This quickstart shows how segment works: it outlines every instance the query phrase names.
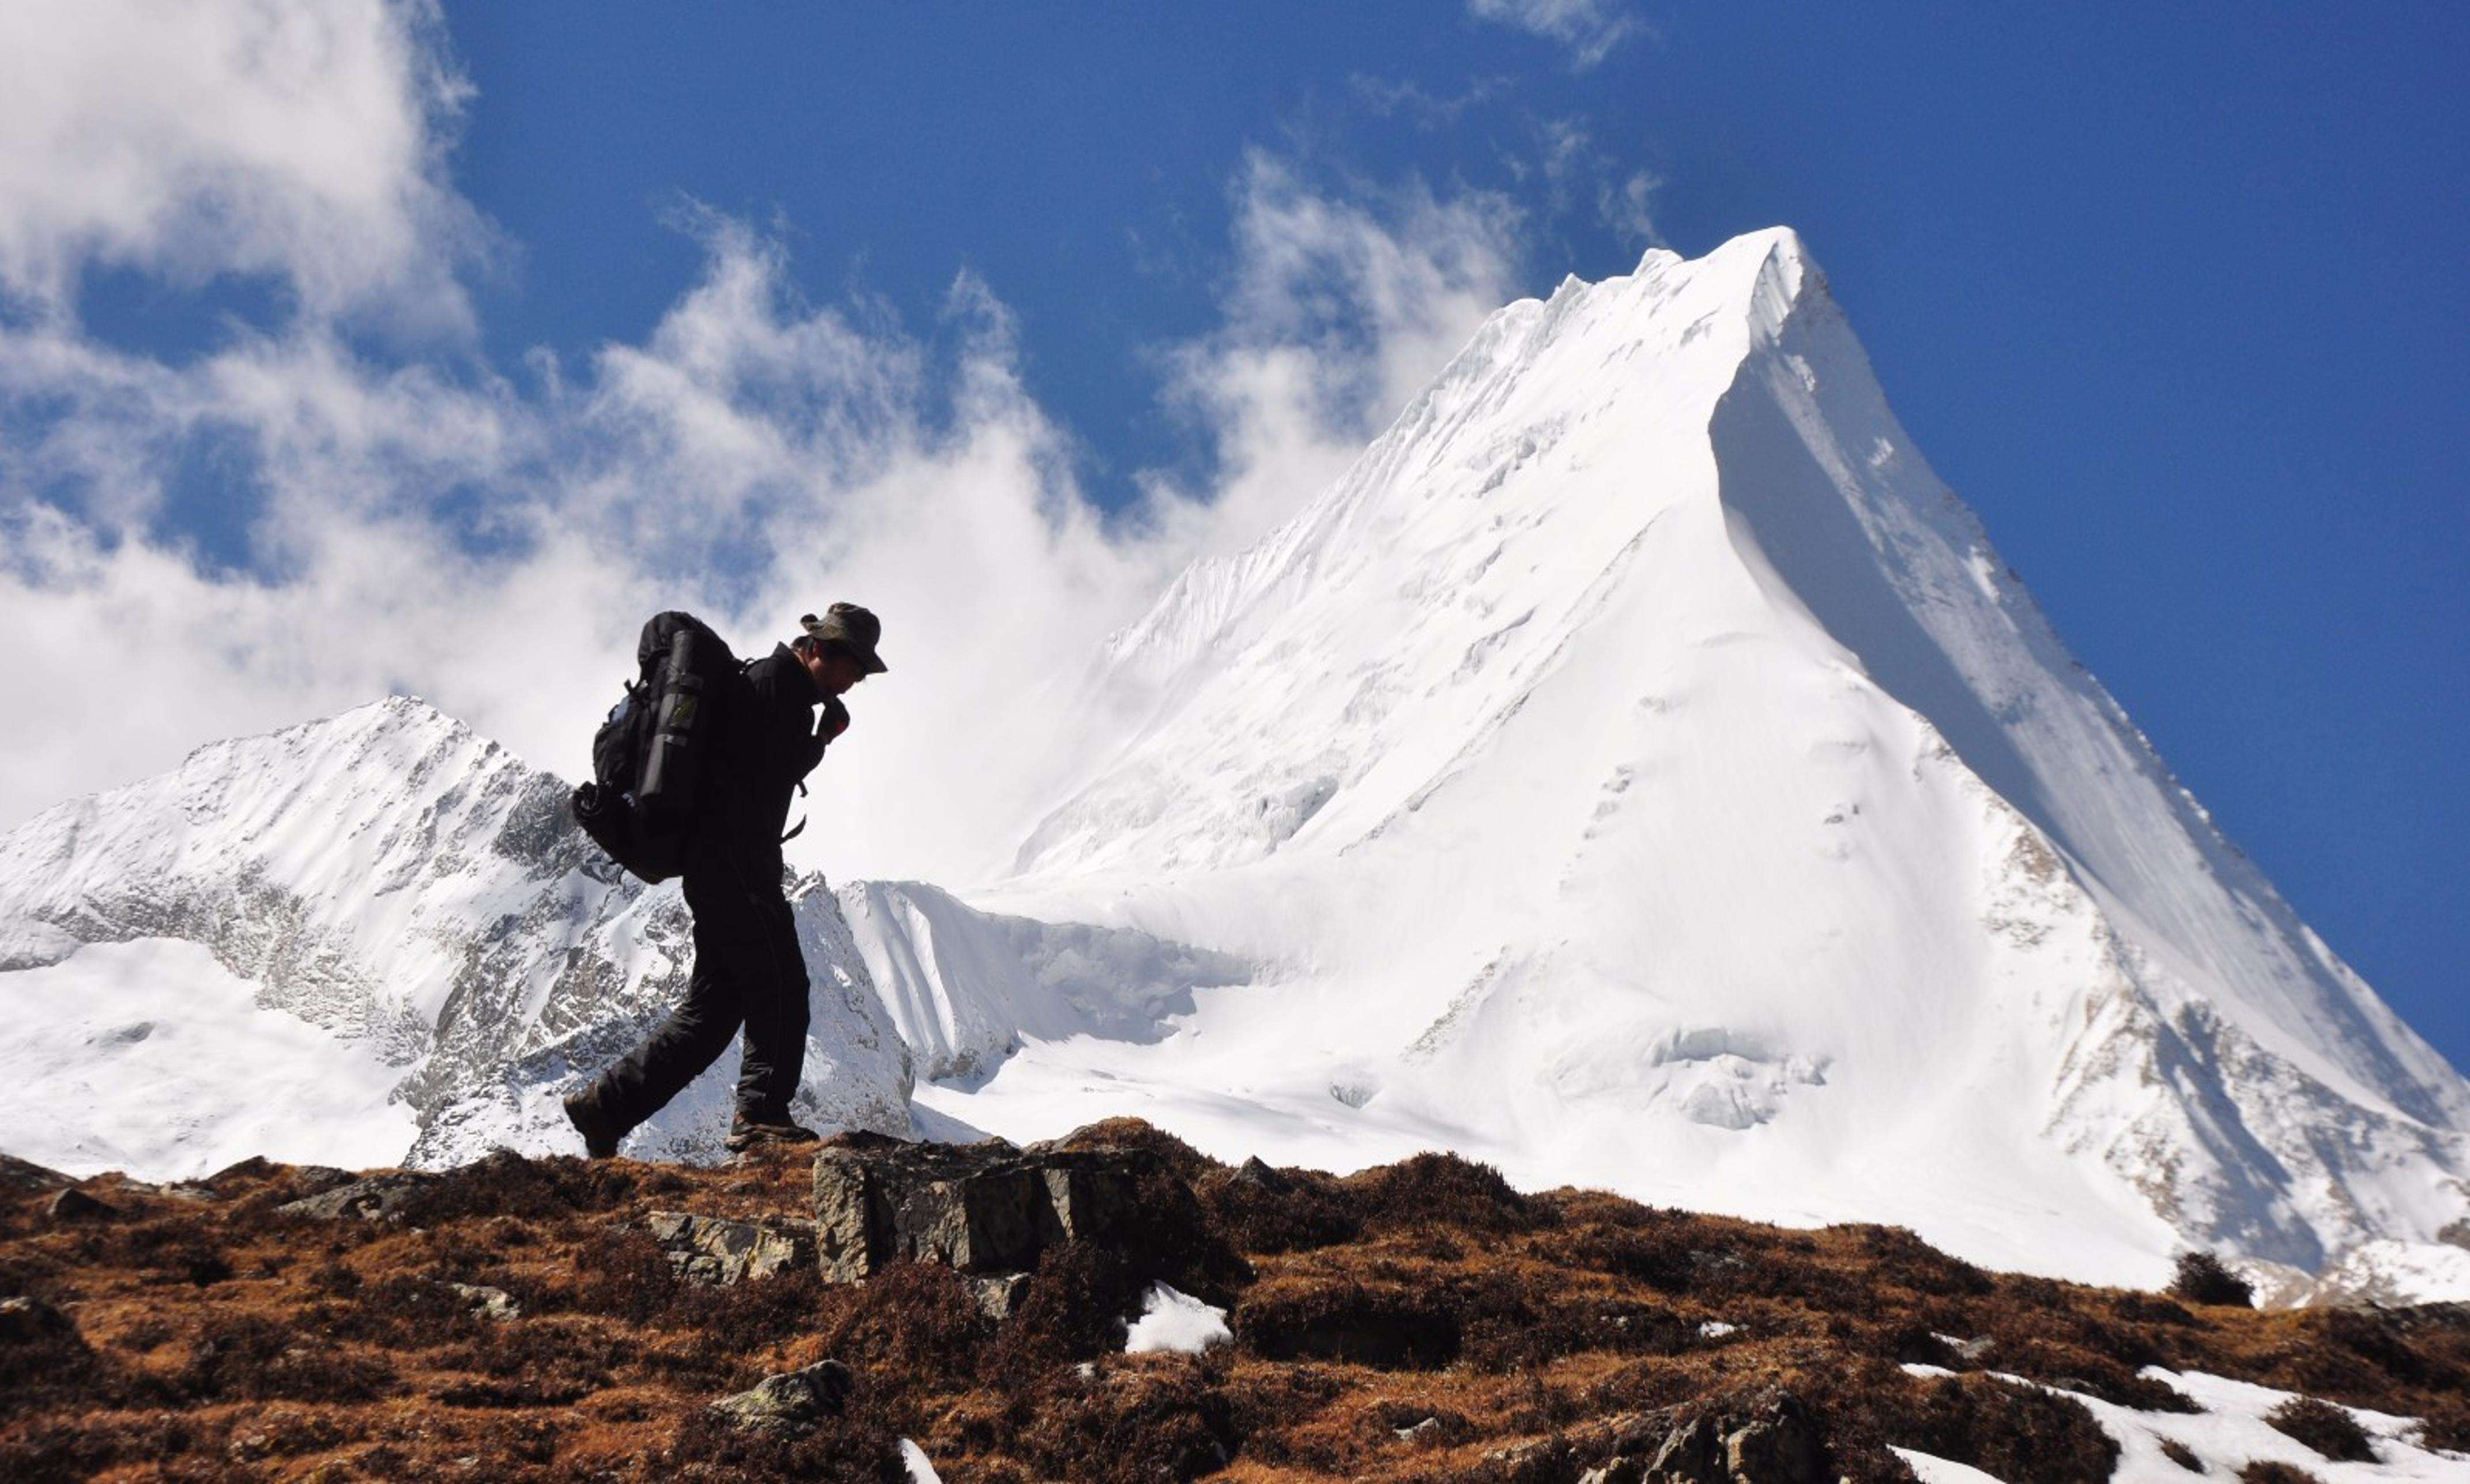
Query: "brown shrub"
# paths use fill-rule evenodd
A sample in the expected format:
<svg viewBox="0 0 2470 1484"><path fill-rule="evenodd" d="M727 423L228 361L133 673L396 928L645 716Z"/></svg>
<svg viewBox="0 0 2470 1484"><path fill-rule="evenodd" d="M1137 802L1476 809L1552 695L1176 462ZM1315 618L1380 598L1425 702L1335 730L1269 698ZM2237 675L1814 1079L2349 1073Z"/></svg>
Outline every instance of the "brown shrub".
<svg viewBox="0 0 2470 1484"><path fill-rule="evenodd" d="M1370 1169L1340 1182L1356 1197L1367 1228L1419 1228L1435 1225L1497 1234L1528 1231L1557 1222L1558 1212L1550 1202L1517 1193L1494 1167L1443 1152L1424 1152L1395 1164Z"/></svg>
<svg viewBox="0 0 2470 1484"><path fill-rule="evenodd" d="M91 1350L72 1319L49 1304L35 1299L26 1316L17 1320L18 1337L0 1341L0 1420L91 1403L114 1374L109 1363Z"/></svg>
<svg viewBox="0 0 2470 1484"><path fill-rule="evenodd" d="M1687 1232L1676 1227L1640 1227L1595 1221L1555 1235L1542 1250L1555 1260L1589 1270L1641 1282L1666 1293L1685 1292L1691 1287L1696 1266Z"/></svg>
<svg viewBox="0 0 2470 1484"><path fill-rule="evenodd" d="M1309 1250L1352 1241L1361 1234L1363 1224L1352 1196L1337 1178L1317 1171L1279 1171L1277 1183L1245 1181L1228 1172L1213 1172L1197 1183L1195 1191L1212 1221L1240 1251L1259 1255Z"/></svg>
<svg viewBox="0 0 2470 1484"><path fill-rule="evenodd" d="M767 1481L788 1479L827 1481L831 1484L897 1484L907 1476L898 1455L897 1435L855 1411L827 1421L801 1436L739 1426L721 1415L700 1407L684 1421L661 1462L663 1475L713 1481Z"/></svg>
<svg viewBox="0 0 2470 1484"><path fill-rule="evenodd" d="M389 1350L406 1351L466 1340L479 1333L490 1322L474 1316L468 1301L445 1284L421 1276L394 1273L326 1301L314 1304L301 1314L301 1331L331 1340L363 1343Z"/></svg>
<svg viewBox="0 0 2470 1484"><path fill-rule="evenodd" d="M2317 1474L2280 1461L2253 1461L2243 1467L2237 1476L2242 1484L2323 1484Z"/></svg>
<svg viewBox="0 0 2470 1484"><path fill-rule="evenodd" d="M1247 1292L1233 1310L1229 1323L1240 1346L1269 1360L1329 1359L1387 1369L1426 1369L1445 1365L1458 1357L1461 1335L1456 1316L1430 1294L1393 1285L1307 1280L1262 1286Z"/></svg>
<svg viewBox="0 0 2470 1484"><path fill-rule="evenodd" d="M2470 1453L2470 1401L2457 1394L2440 1400L2426 1408L2414 1436L2417 1446L2427 1449Z"/></svg>
<svg viewBox="0 0 2470 1484"><path fill-rule="evenodd" d="M1269 1463L1298 1462L1325 1472L1340 1472L1341 1457L1317 1448L1307 1438L1301 1450L1295 1447L1299 1434L1350 1391L1350 1381L1332 1367L1311 1363L1247 1369L1242 1385L1229 1393L1236 1429L1245 1440L1245 1454Z"/></svg>
<svg viewBox="0 0 2470 1484"><path fill-rule="evenodd" d="M1944 1295L1987 1295L1995 1287L1986 1271L1940 1251L1904 1227L1869 1224L1853 1224L1832 1228L1855 1237L1864 1254L1873 1260L1873 1281L1893 1284L1921 1293Z"/></svg>
<svg viewBox="0 0 2470 1484"><path fill-rule="evenodd" d="M2183 1444L2174 1439L2159 1439L2159 1450L2176 1465L2189 1472L2202 1474L2207 1472L2201 1458Z"/></svg>
<svg viewBox="0 0 2470 1484"><path fill-rule="evenodd" d="M859 1286L831 1291L818 1307L817 1333L824 1352L886 1387L959 1390L977 1376L979 1352L990 1329L963 1277L941 1264L895 1264Z"/></svg>
<svg viewBox="0 0 2470 1484"><path fill-rule="evenodd" d="M2470 1393L2470 1313L2456 1306L2425 1306L2418 1309L2392 1310L2324 1307L2306 1310L2297 1319L2307 1335L2371 1369L2376 1380L2455 1394Z"/></svg>
<svg viewBox="0 0 2470 1484"><path fill-rule="evenodd" d="M2374 1462L2377 1458L2365 1430L2348 1410L2315 1398L2301 1396L2293 1398L2269 1412L2264 1419L2269 1425L2331 1460L2342 1462Z"/></svg>
<svg viewBox="0 0 2470 1484"><path fill-rule="evenodd" d="M466 1373L431 1393L447 1404L470 1407L566 1405L612 1385L614 1374L642 1361L646 1349L638 1341L612 1335L594 1325L554 1317L485 1326L471 1342L438 1351L430 1359L435 1370Z"/></svg>
<svg viewBox="0 0 2470 1484"><path fill-rule="evenodd" d="M1198 1357L1162 1358L1142 1363L1109 1363L1085 1380L1068 1371L1043 1387L1016 1442L1017 1451L1048 1475L1103 1484L1152 1484L1152 1480L1191 1480L1225 1468L1242 1445L1233 1408L1224 1392L1223 1368Z"/></svg>
<svg viewBox="0 0 2470 1484"><path fill-rule="evenodd" d="M1069 1151L1091 1150L1130 1150L1148 1157L1179 1180L1192 1183L1222 1168L1180 1139L1137 1118L1113 1118L1084 1126L1040 1148Z"/></svg>
<svg viewBox="0 0 2470 1484"><path fill-rule="evenodd" d="M472 1163L452 1170L409 1194L403 1206L403 1218L409 1225L432 1227L472 1217L505 1217L537 1219L608 1211L634 1195L638 1179L627 1162L590 1161L569 1156L530 1158L501 1148Z"/></svg>
<svg viewBox="0 0 2470 1484"><path fill-rule="evenodd" d="M571 1256L572 1275L569 1283L546 1296L565 1307L635 1324L656 1323L667 1319L686 1287L666 1255L647 1232L595 1222L577 1234Z"/></svg>
<svg viewBox="0 0 2470 1484"><path fill-rule="evenodd" d="M2111 1309L2121 1318L2131 1323L2192 1328L2200 1323L2196 1316L2180 1305L2166 1298L2132 1290L2115 1294L2111 1300Z"/></svg>
<svg viewBox="0 0 2470 1484"><path fill-rule="evenodd" d="M2020 1386L1972 1375L1898 1386L1899 1375L1846 1371L1820 1378L1828 1413L1838 1421L1847 1446L1892 1444L1969 1464L2012 1484L2073 1484L2109 1478L2119 1455L2116 1444L2079 1402L2031 1386Z"/></svg>
<svg viewBox="0 0 2470 1484"><path fill-rule="evenodd" d="M2180 1256L2167 1292L2189 1302L2215 1306L2253 1307L2252 1286L2229 1270L2215 1255L2207 1251L2190 1251Z"/></svg>
<svg viewBox="0 0 2470 1484"><path fill-rule="evenodd" d="M72 1410L12 1429L0 1437L0 1476L17 1484L58 1484L89 1480L108 1471L132 1465L175 1466L190 1452L213 1445L213 1434L189 1418L175 1412L106 1413Z"/></svg>
<svg viewBox="0 0 2470 1484"><path fill-rule="evenodd" d="M261 1316L245 1312L209 1314L175 1384L180 1393L200 1402L285 1400L336 1403L365 1402L398 1391L394 1370L383 1360L343 1350L325 1338Z"/></svg>

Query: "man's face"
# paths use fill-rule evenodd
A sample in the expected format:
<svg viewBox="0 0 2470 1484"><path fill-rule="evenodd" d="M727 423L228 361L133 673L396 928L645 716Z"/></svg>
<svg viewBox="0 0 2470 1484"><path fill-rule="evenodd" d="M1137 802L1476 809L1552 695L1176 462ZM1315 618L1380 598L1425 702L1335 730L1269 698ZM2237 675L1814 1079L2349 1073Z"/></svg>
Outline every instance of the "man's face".
<svg viewBox="0 0 2470 1484"><path fill-rule="evenodd" d="M827 645L817 644L803 656L804 661L819 689L832 696L843 695L865 679L867 673L858 660Z"/></svg>

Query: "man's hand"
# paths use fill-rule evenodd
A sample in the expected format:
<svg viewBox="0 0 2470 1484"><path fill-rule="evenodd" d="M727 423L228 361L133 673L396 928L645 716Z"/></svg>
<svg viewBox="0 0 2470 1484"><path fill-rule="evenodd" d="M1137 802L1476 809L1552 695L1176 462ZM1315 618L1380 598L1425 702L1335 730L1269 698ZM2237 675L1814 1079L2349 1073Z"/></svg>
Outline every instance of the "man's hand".
<svg viewBox="0 0 2470 1484"><path fill-rule="evenodd" d="M851 726L851 716L842 700L837 696L826 696L818 731L827 743L842 734Z"/></svg>

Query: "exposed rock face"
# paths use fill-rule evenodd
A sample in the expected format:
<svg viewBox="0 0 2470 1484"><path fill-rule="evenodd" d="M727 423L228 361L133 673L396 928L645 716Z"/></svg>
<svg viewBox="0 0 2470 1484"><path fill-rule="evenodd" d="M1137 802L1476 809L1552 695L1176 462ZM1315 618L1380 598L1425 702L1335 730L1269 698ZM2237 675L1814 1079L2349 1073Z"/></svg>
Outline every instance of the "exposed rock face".
<svg viewBox="0 0 2470 1484"><path fill-rule="evenodd" d="M1700 1413L1676 1423L1662 1415L1615 1419L1612 1426L1614 1455L1580 1476L1580 1484L1829 1484L1835 1477L1823 1435L1797 1397L1776 1392L1742 1408Z"/></svg>
<svg viewBox="0 0 2470 1484"><path fill-rule="evenodd" d="M999 1140L963 1147L906 1144L875 1136L849 1135L830 1142L817 1157L814 1177L816 1230L821 1270L829 1281L858 1281L895 1261L939 1261L968 1274L1008 1274L1035 1267L1039 1252L1066 1241L1106 1239L1131 1224L1142 1156L1128 1150L1021 1149Z"/></svg>
<svg viewBox="0 0 2470 1484"><path fill-rule="evenodd" d="M816 1239L814 1223L785 1218L748 1222L673 1212L653 1212L648 1219L651 1233L679 1272L690 1281L711 1286L729 1286L750 1279L763 1279L815 1261Z"/></svg>

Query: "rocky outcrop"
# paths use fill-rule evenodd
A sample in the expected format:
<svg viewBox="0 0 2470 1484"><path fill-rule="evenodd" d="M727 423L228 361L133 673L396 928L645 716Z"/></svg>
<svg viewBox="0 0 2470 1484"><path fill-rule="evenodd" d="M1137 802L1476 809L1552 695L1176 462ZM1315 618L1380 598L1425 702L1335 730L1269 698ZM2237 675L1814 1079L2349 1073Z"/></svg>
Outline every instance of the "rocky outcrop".
<svg viewBox="0 0 2470 1484"><path fill-rule="evenodd" d="M440 1175L409 1171L384 1171L277 1207L280 1213L317 1219L340 1219L349 1217L394 1222L402 1221L410 1200L442 1179Z"/></svg>
<svg viewBox="0 0 2470 1484"><path fill-rule="evenodd" d="M648 1217L650 1233L680 1274L692 1282L721 1287L751 1279L763 1279L816 1261L816 1240L814 1223L780 1217L751 1222L658 1210Z"/></svg>
<svg viewBox="0 0 2470 1484"><path fill-rule="evenodd" d="M827 1279L843 1282L864 1279L895 1261L932 1261L972 1275L1014 1273L1033 1268L1041 1251L1072 1240L1106 1241L1131 1228L1144 1159L1135 1151L1042 1148L1024 1150L999 1140L960 1147L903 1143L876 1136L844 1134L819 1152L814 1172L815 1225L820 1264Z"/></svg>
<svg viewBox="0 0 2470 1484"><path fill-rule="evenodd" d="M1609 1428L1612 1456L1580 1475L1580 1484L1831 1484L1835 1477L1823 1433L1797 1397L1776 1391L1736 1407L1704 1411L1677 1420L1660 1414L1616 1419Z"/></svg>

